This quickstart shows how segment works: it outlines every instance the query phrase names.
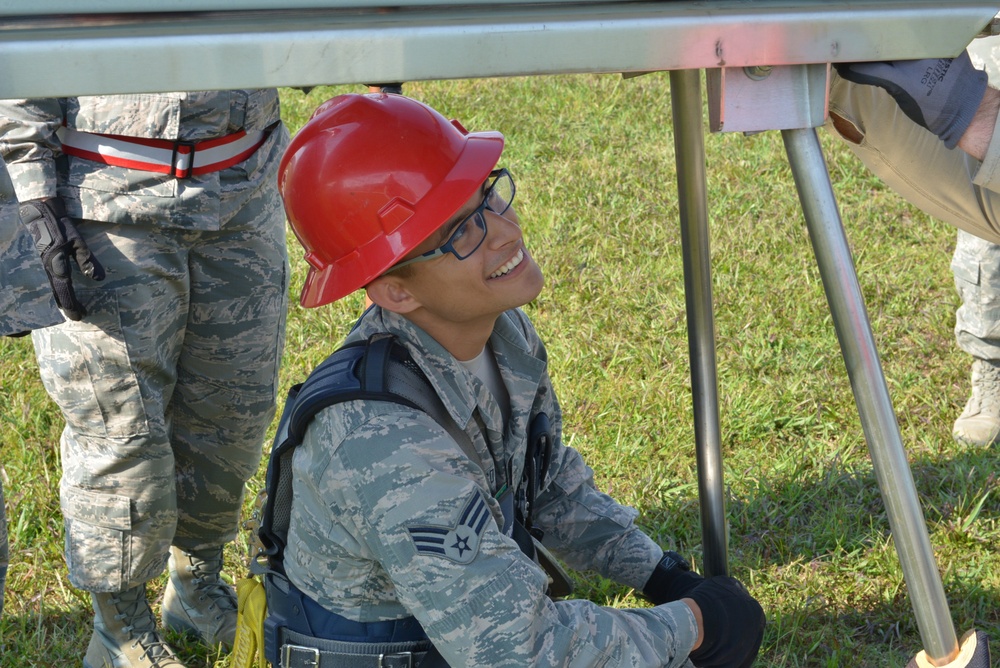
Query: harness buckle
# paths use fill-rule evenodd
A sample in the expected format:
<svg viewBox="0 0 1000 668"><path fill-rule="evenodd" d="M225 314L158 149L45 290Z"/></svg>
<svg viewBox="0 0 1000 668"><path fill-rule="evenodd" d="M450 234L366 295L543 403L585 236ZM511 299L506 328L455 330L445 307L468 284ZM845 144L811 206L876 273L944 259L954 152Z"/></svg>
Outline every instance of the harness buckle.
<svg viewBox="0 0 1000 668"><path fill-rule="evenodd" d="M187 178L191 176L194 164L194 157L196 149L196 142L190 141L175 141L173 147L171 161L171 171L170 176L180 179Z"/></svg>
<svg viewBox="0 0 1000 668"><path fill-rule="evenodd" d="M282 648L281 668L319 668L321 655L319 649L290 644L285 643Z"/></svg>
<svg viewBox="0 0 1000 668"><path fill-rule="evenodd" d="M399 657L405 657L406 661L405 668L414 668L414 653L410 651L387 654L379 654L377 666L380 668L403 668L397 664L386 664L384 659Z"/></svg>

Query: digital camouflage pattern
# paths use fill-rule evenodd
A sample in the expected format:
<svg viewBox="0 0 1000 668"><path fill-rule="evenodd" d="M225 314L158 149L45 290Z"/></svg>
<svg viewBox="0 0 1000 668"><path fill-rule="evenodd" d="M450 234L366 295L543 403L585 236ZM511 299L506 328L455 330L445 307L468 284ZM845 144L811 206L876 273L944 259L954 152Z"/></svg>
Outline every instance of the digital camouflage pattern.
<svg viewBox="0 0 1000 668"><path fill-rule="evenodd" d="M955 336L959 347L968 354L981 359L1000 359L1000 246L959 230L956 247L951 264L957 290L963 302L956 312Z"/></svg>
<svg viewBox="0 0 1000 668"><path fill-rule="evenodd" d="M525 315L517 309L501 316L489 341L511 400L511 416L505 427L499 406L483 382L420 329L401 316L373 307L364 314L347 341L363 340L378 332L393 332L409 350L458 425L463 425L479 454L475 462L428 414L389 402L346 402L322 410L312 422L293 458L293 503L284 565L291 582L326 608L355 621L368 622L415 616L450 665L529 666L691 666L686 657L698 634L692 612L681 602L645 609L610 609L585 600L550 600L546 595L546 575L504 532L498 491L521 480L530 418L543 411L550 417L555 446L551 466L532 518L544 532L543 544L574 569L588 569L640 590L663 553L635 524L636 511L620 505L594 487L593 474L576 451L561 443L561 413L548 375L545 349Z"/></svg>
<svg viewBox="0 0 1000 668"><path fill-rule="evenodd" d="M54 325L65 320L56 305L49 282L31 237L26 228L22 226L18 212L18 202L4 162L0 158L0 336L26 333L34 329Z"/></svg>
<svg viewBox="0 0 1000 668"><path fill-rule="evenodd" d="M959 231L951 266L962 303L956 314L955 334L957 343L962 350L979 359L1000 360L1000 245L976 237L963 231ZM1000 87L1000 38L975 39L968 50L975 66L986 69L993 87Z"/></svg>
<svg viewBox="0 0 1000 668"><path fill-rule="evenodd" d="M66 528L66 556L73 585L94 592L116 592L138 585L162 573L171 543L187 552L220 546L235 537L244 483L258 468L263 436L273 416L279 362L283 346L288 277L284 219L276 186L276 168L289 136L279 122L278 96L272 89L0 102L0 146L21 199L61 196L83 237L108 274L102 283L87 279L74 264L74 288L89 315L83 319L32 333L43 384L63 412L61 501ZM143 137L194 140L225 135L242 127L251 130L275 126L266 142L244 162L225 170L181 180L164 175L104 165L61 155L55 129L65 120L79 130Z"/></svg>

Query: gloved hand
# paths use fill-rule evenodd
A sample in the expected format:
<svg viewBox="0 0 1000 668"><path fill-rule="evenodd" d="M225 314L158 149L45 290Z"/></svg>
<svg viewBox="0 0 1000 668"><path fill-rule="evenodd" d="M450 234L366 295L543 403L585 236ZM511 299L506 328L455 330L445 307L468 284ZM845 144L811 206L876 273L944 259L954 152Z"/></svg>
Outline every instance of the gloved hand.
<svg viewBox="0 0 1000 668"><path fill-rule="evenodd" d="M984 96L988 78L985 72L975 69L967 53L963 53L954 59L930 59L861 63L841 63L834 65L841 77L855 83L878 86L886 90L895 100L903 112L912 120L941 138L949 149L954 148L970 124Z"/></svg>
<svg viewBox="0 0 1000 668"><path fill-rule="evenodd" d="M653 604L658 605L679 600L704 581L704 577L690 570L688 562L678 553L671 551L665 551L660 561L649 578L642 591L643 596Z"/></svg>
<svg viewBox="0 0 1000 668"><path fill-rule="evenodd" d="M761 606L736 579L726 576L713 576L685 595L697 603L701 610L703 622L703 640L699 648L691 653L689 657L693 664L701 668L749 668L756 658L762 641L766 618Z"/></svg>
<svg viewBox="0 0 1000 668"><path fill-rule="evenodd" d="M70 320L79 321L87 314L85 308L77 299L73 289L70 257L74 258L85 275L97 281L105 279L105 269L92 254L71 220L67 215L62 200L57 198L24 201L19 208L22 222L31 234L54 293L56 303Z"/></svg>

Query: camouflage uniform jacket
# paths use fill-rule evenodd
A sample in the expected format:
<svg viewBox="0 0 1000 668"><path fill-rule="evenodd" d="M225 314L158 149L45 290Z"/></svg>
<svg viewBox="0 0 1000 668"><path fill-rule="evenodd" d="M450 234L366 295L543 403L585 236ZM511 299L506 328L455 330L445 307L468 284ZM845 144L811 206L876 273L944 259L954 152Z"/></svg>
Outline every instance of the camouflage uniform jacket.
<svg viewBox="0 0 1000 668"><path fill-rule="evenodd" d="M38 328L51 326L63 322L64 318L56 306L48 280L30 234L21 223L18 211L18 202L2 158L0 158L0 336L24 333Z"/></svg>
<svg viewBox="0 0 1000 668"><path fill-rule="evenodd" d="M511 417L504 430L500 409L485 385L427 334L402 317L374 307L364 314L347 341L363 340L377 332L392 332L405 344L458 425L464 425L481 460L474 462L431 416L395 403L354 401L331 406L316 415L293 459L293 502L285 566L291 581L325 608L355 621L371 622L415 616L451 666L682 666L698 632L689 608L678 602L646 609L610 609L585 600L553 601L546 597L546 574L502 532L503 517L496 490L521 479L529 421L540 411L550 416L555 447L549 474L535 507L534 524L544 530L544 544L572 568L592 570L635 589L644 586L662 550L633 523L637 513L596 490L591 472L576 451L561 444L561 414L548 376L545 349L523 312L509 311L498 319L490 343L511 398Z"/></svg>
<svg viewBox="0 0 1000 668"><path fill-rule="evenodd" d="M274 145L284 140L284 132L272 132L265 144L246 160L229 169L178 179L168 175L104 164L63 154L57 132L61 124L84 132L169 140L192 141L221 137L243 129L249 132L263 130L279 122L279 101L276 89L113 95L0 101L0 146L20 201L62 196L70 216L113 223L142 223L189 229L217 230L245 204L246 196L260 188L260 180L268 173L268 163L281 155Z"/></svg>

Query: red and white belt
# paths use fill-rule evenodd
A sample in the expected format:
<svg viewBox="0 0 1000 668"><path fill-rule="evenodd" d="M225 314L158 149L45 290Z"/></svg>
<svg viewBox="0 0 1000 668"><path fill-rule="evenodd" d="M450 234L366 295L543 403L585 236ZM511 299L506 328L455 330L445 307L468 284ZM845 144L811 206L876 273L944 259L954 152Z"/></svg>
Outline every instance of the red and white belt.
<svg viewBox="0 0 1000 668"><path fill-rule="evenodd" d="M222 170L242 162L255 152L266 140L270 129L248 133L242 130L222 137L196 141L175 141L152 138L143 138L83 132L63 126L57 133L62 143L62 150L65 154L105 164L170 175L180 179Z"/></svg>

